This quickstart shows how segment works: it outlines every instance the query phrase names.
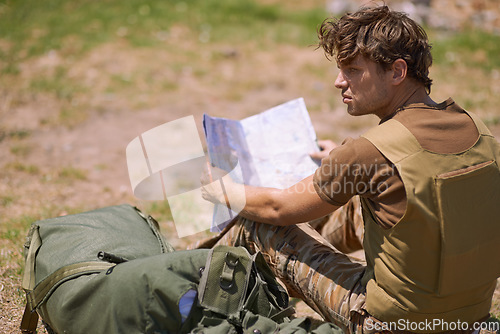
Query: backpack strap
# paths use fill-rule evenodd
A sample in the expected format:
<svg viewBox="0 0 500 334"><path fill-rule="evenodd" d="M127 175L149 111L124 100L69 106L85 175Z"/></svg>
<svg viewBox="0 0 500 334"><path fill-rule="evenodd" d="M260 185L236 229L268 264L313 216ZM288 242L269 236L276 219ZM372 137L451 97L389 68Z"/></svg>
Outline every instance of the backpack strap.
<svg viewBox="0 0 500 334"><path fill-rule="evenodd" d="M36 287L32 288L31 284L26 286L22 284L26 291L26 295L27 299L26 306L21 323L21 330L25 333L33 333L36 329L38 321L38 315L36 310L50 295L55 289L67 280L86 274L100 273L105 270L108 270L116 265L113 263L92 261L88 262L78 263L62 267L39 283Z"/></svg>
<svg viewBox="0 0 500 334"><path fill-rule="evenodd" d="M25 269L23 277L22 284L23 289L29 291L34 289L35 285L35 260L36 254L42 243L41 238L39 234L39 225L33 224L30 229L27 239L27 242L25 246L27 249L25 261Z"/></svg>
<svg viewBox="0 0 500 334"><path fill-rule="evenodd" d="M44 302L47 297L61 284L70 279L86 274L100 273L101 272L115 266L115 264L104 262L99 262L93 261L89 262L77 263L63 267L58 270L39 283L32 291L27 293L28 302L31 302L33 310L34 309L38 308L40 304Z"/></svg>
<svg viewBox="0 0 500 334"><path fill-rule="evenodd" d="M39 317L28 295L31 293L35 285L35 255L41 245L41 239L39 233L39 226L34 223L31 227L27 237L27 243L24 245L27 250L25 261L26 262L22 285L23 289L27 292L27 300L20 327L22 333L35 333L37 326Z"/></svg>
<svg viewBox="0 0 500 334"><path fill-rule="evenodd" d="M38 322L38 313L32 309L30 303L27 302L26 305L23 315L20 327L22 333L27 333L31 334L36 332L36 330Z"/></svg>

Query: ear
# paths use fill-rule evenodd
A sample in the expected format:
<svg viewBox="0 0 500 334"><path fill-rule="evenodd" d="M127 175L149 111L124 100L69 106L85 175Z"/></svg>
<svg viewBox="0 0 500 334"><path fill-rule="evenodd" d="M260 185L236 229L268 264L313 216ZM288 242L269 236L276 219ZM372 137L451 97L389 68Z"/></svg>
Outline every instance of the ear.
<svg viewBox="0 0 500 334"><path fill-rule="evenodd" d="M402 59L398 59L392 64L391 68L392 72L392 78L391 78L393 85L398 85L402 83L406 77L407 75L407 71L408 67L406 62Z"/></svg>

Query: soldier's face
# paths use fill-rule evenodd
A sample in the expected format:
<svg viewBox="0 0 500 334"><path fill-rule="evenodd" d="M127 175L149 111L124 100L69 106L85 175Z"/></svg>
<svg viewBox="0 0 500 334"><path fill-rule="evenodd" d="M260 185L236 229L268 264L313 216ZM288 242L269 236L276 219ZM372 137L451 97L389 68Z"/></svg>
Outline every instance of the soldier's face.
<svg viewBox="0 0 500 334"><path fill-rule="evenodd" d="M360 55L358 55L353 61L347 64L341 64L338 66L340 71L335 81L335 87L341 90L343 103L347 104L347 110L350 115L357 116L369 114L374 114L380 117L386 113L391 101L391 86L389 82L391 71L384 71L380 65Z"/></svg>

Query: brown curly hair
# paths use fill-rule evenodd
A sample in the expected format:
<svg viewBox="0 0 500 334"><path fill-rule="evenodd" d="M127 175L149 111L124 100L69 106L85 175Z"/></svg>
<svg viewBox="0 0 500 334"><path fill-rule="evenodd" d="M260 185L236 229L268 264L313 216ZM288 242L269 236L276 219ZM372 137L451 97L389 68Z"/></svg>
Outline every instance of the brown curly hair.
<svg viewBox="0 0 500 334"><path fill-rule="evenodd" d="M360 54L377 63L387 70L396 59L403 59L407 64L409 77L413 78L424 85L429 94L433 82L429 77L429 68L432 63L431 47L426 33L421 26L411 19L404 13L390 10L386 5L377 7L364 7L353 13L347 13L338 19L334 18L325 19L318 30L319 46L323 48L328 58L335 57L338 64L347 64Z"/></svg>

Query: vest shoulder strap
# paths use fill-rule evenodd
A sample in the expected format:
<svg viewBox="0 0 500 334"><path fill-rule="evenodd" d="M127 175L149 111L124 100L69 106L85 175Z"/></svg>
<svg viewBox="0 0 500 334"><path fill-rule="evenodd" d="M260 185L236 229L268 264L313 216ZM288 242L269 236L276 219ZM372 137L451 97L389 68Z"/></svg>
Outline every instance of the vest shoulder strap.
<svg viewBox="0 0 500 334"><path fill-rule="evenodd" d="M361 136L365 138L375 145L380 152L393 163L396 163L402 160L408 156L418 152L423 149L413 134L402 124L398 120L390 119L382 124L371 129Z"/></svg>
<svg viewBox="0 0 500 334"><path fill-rule="evenodd" d="M481 135L485 135L492 136L491 132L480 118L479 116L473 113L469 112L466 111L466 112L471 118L474 122L478 130Z"/></svg>

